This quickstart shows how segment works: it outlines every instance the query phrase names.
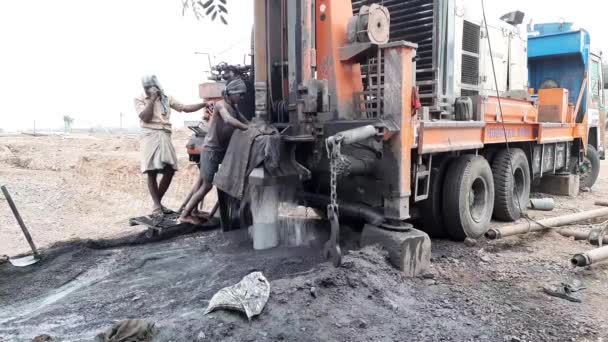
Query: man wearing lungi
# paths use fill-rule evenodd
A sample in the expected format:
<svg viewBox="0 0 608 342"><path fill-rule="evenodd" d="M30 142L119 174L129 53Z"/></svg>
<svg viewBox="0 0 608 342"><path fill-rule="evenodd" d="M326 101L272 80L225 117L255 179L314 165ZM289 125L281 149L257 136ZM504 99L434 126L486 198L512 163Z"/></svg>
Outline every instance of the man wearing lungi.
<svg viewBox="0 0 608 342"><path fill-rule="evenodd" d="M165 93L155 75L150 75L142 78L142 84L146 95L135 98L135 108L141 121L142 136L140 144L141 162L141 169L147 176L148 189L153 201L153 216L158 216L171 211L160 204L171 183L174 173L177 169L177 156L171 140L172 127L170 119L171 109L188 113L197 111L205 107L204 103L185 105ZM162 177L158 183L158 174L162 174Z"/></svg>

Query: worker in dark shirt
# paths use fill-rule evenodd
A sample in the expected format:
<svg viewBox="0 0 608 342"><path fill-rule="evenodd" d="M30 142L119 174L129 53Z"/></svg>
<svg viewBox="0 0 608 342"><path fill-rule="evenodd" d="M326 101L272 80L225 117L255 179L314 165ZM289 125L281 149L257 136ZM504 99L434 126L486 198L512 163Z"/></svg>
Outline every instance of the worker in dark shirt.
<svg viewBox="0 0 608 342"><path fill-rule="evenodd" d="M200 177L199 181L200 187L192 195L183 209L179 218L180 222L186 222L194 224L200 223L197 217L191 214L204 199L206 195L213 187L213 179L223 159L230 140L235 129L248 130L248 121L240 112L238 108L238 104L245 95L246 91L246 85L242 79L238 78L229 82L226 87L224 94L224 99L215 103L213 115L212 115L208 132L204 140L200 160Z"/></svg>

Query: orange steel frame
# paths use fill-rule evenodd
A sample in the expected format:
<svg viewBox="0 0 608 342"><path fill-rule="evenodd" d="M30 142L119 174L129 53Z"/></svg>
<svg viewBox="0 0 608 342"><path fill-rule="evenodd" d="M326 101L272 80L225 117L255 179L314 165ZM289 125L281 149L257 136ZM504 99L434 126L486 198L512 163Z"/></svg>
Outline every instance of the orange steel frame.
<svg viewBox="0 0 608 342"><path fill-rule="evenodd" d="M388 179L393 188L395 199L402 199L410 195L411 189L412 148L416 147L419 155L435 153L481 149L488 145L528 142L540 144L572 141L580 138L586 151L587 139L587 122L575 124L571 106L560 109L567 112L560 116L566 122L550 123L538 122L538 109L529 101L501 97L499 106L498 98L489 96L483 99L478 107L479 117L474 121L453 121L449 120L429 121L420 120L417 113L412 110L411 105L413 64L405 61L400 73L402 84L390 89L385 89L384 97L401 98L400 105L392 105L396 100L385 102L383 119L393 121L399 128L399 132L387 131L384 138L397 157L398 179ZM332 110L334 119L354 119L353 101L355 94L359 94L363 91L360 64L340 59L339 49L346 44L346 28L348 20L352 14L352 0L317 0L315 8L317 78L327 80L332 98ZM397 48L398 53L407 56L415 54L415 48ZM392 94L391 90L400 89L399 94ZM413 138L416 130L418 135L417 141ZM397 201L400 208L403 201Z"/></svg>
<svg viewBox="0 0 608 342"><path fill-rule="evenodd" d="M580 138L586 146L587 130L586 116L583 123L574 123L573 116L567 116L570 122L556 123L546 123L538 122L538 112L531 102L522 100L501 98L501 104L503 115L500 119L500 111L496 97L488 97L483 104L483 120L468 122L456 121L420 122L418 152L421 154L470 149L479 149L489 144L503 144L507 142L532 142L541 144L570 141Z"/></svg>
<svg viewBox="0 0 608 342"><path fill-rule="evenodd" d="M349 19L352 15L352 0L317 0L315 9L316 53L317 78L328 80L330 93L333 97L331 101L332 110L337 112L338 118L343 119L349 119L348 115L354 112L354 95L363 91L361 68L359 63L349 62L340 62L340 48L346 44L347 35L346 30Z"/></svg>
<svg viewBox="0 0 608 342"><path fill-rule="evenodd" d="M431 122L418 120L417 113L412 117L410 111L402 111L401 124L401 152L408 154L407 149L415 145L413 139L403 139L415 130L415 125L419 122L419 137L417 149L420 154L483 148L486 144L502 144L507 142L534 142L539 144L569 141L580 138L586 146L587 127L586 122L575 124L573 113L565 113L566 123L538 123L538 109L529 101L506 98L500 98L500 108L497 97L487 97L480 106L482 114L478 120L470 122L444 121ZM327 79L334 93L335 109L340 119L352 119L353 105L354 96L362 91L361 71L359 63L341 62L339 56L339 49L346 44L346 26L352 12L352 0L317 0L315 10L317 79ZM411 88L403 87L405 94L401 95L403 103L410 104ZM409 66L409 75L414 71ZM408 126L404 127L405 122Z"/></svg>

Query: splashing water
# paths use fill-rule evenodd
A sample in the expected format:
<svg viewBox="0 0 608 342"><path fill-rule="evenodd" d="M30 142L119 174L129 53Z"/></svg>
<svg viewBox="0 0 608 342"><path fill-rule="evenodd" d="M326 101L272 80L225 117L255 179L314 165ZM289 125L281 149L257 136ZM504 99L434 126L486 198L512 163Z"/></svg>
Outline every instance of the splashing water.
<svg viewBox="0 0 608 342"><path fill-rule="evenodd" d="M278 186L252 186L250 189L250 202L253 221L253 225L250 229L250 233L253 240L253 245L256 250L272 248L279 245L278 220L279 197L280 189Z"/></svg>
<svg viewBox="0 0 608 342"><path fill-rule="evenodd" d="M253 221L253 225L249 229L250 235L253 241L253 245L255 250L271 248L281 245L293 247L298 246L307 246L317 239L316 229L319 223L318 216L313 214L309 216L309 209L296 204L296 195L295 189L284 185L276 185L274 186L253 186L249 188L250 203Z"/></svg>

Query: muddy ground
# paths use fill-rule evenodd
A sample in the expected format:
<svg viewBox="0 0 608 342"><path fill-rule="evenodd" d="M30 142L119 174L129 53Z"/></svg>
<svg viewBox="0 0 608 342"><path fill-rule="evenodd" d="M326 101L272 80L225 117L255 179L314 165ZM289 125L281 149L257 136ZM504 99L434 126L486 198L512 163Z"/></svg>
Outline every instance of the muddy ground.
<svg viewBox="0 0 608 342"><path fill-rule="evenodd" d="M7 264L0 265L0 341L30 341L35 335L48 334L58 341L88 341L118 320L129 318L147 319L157 324L161 341L475 341L597 341L608 336L608 263L575 270L569 267L569 257L574 253L593 248L584 242L569 240L553 232L533 234L496 241L480 241L473 247L447 241L433 241L432 269L424 278L406 279L388 264L384 252L375 248L357 249L358 232L345 234L343 243L351 248L337 269L322 261L319 251L327 230L320 222L316 241L306 247L253 251L245 230L227 233L212 230L152 243L132 236L141 232L140 227L128 228L126 220L149 209L143 184L137 170L136 137L114 136L64 138L0 137L0 183L8 183L35 238L44 248L45 260L30 268L15 268ZM271 295L263 313L249 322L243 315L221 311L203 315L209 299L220 288L233 284L253 270L261 270L270 279ZM608 196L608 163L603 163L604 170L594 190L575 199L557 198L558 209L552 213L530 212L534 218L572 212L593 206L593 201ZM4 200L0 200L0 254L14 255L27 249ZM580 292L581 304L543 294L541 287L575 279L587 287ZM187 169L179 175L167 203L178 205L182 191L187 191L191 170ZM71 238L92 239L57 243ZM583 224L574 228L589 229L592 224ZM21 151L32 158L16 157Z"/></svg>

